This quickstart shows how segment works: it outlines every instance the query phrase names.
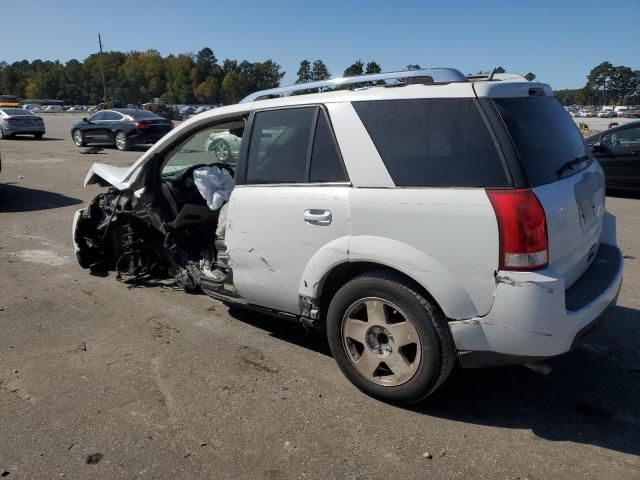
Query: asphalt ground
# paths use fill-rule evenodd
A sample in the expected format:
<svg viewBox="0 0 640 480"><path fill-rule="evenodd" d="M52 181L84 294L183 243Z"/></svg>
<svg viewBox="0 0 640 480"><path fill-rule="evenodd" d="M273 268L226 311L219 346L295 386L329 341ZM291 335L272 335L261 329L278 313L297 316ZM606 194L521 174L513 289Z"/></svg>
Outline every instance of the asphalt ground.
<svg viewBox="0 0 640 480"><path fill-rule="evenodd" d="M27 139L0 141L2 167L0 182L0 475L9 479L399 479L491 478L506 479L640 479L640 200L608 197L607 209L617 216L619 242L624 252L626 272L621 295L608 323L579 349L550 362L553 372L545 376L520 367L456 371L440 390L424 403L410 408L391 406L364 396L344 378L331 357L325 339L298 326L251 313L234 312L203 295L191 295L167 288L128 288L113 277L93 277L75 263L70 233L72 214L101 189L81 187L92 161L127 166L141 154L107 149L96 155L83 155L71 142L69 128L81 115L46 115L47 136L41 141Z"/></svg>

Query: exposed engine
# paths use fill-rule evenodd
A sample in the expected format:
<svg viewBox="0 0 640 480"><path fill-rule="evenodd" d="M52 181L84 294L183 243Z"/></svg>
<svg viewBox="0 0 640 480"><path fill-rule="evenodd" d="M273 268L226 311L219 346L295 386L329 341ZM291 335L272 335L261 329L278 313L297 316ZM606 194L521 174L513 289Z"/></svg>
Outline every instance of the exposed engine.
<svg viewBox="0 0 640 480"><path fill-rule="evenodd" d="M218 255L214 243L216 222L196 223L175 229L165 223L153 202L146 204L128 194L111 189L96 196L78 216L74 239L78 248L77 257L81 266L96 272L115 271L117 279L127 284L136 285L159 280L172 278L177 286L189 292L198 291L203 276L215 282L224 280L226 272L220 270L216 263Z"/></svg>

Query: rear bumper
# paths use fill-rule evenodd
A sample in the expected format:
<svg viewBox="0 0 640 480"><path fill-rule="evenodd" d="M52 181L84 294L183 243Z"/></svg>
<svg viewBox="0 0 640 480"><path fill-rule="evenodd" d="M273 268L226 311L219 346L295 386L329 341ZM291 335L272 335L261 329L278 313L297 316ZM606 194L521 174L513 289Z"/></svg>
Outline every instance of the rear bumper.
<svg viewBox="0 0 640 480"><path fill-rule="evenodd" d="M487 316L449 323L462 366L467 367L519 364L542 360L565 353L575 347L600 324L607 319L610 309L615 306L622 282L623 270L623 256L616 246L602 244L595 260L586 272L571 288L565 290L564 281L550 268L540 272L498 272L496 294L493 307Z"/></svg>
<svg viewBox="0 0 640 480"><path fill-rule="evenodd" d="M167 134L170 130L165 131L167 132L139 133L133 133L129 135L132 141L135 143L143 144L144 143L155 143Z"/></svg>

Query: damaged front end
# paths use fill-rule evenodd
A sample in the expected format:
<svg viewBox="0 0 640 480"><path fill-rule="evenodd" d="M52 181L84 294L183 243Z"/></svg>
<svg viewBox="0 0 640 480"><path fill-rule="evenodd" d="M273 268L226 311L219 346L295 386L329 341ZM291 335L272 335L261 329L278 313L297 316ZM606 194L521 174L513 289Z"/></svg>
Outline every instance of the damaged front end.
<svg viewBox="0 0 640 480"><path fill-rule="evenodd" d="M73 224L73 240L75 253L80 266L96 272L115 270L119 279L127 283L139 283L152 276L159 277L168 275L167 263L149 241L156 236L148 224L141 220L133 208L131 193L110 189L97 195L89 203L87 207L76 212Z"/></svg>
<svg viewBox="0 0 640 480"><path fill-rule="evenodd" d="M73 223L73 240L76 256L80 266L98 274L115 271L117 280L130 285L139 285L160 282L168 283L187 292L196 292L202 290L213 297L216 291L224 292L225 297L233 298L237 296L233 287L231 271L227 263L224 242L214 240L219 212L210 212L205 221L193 223L176 228L175 222L167 222L161 208L151 196L142 195L140 199L129 191L120 191L113 188L99 194L90 201L87 207L76 212Z"/></svg>

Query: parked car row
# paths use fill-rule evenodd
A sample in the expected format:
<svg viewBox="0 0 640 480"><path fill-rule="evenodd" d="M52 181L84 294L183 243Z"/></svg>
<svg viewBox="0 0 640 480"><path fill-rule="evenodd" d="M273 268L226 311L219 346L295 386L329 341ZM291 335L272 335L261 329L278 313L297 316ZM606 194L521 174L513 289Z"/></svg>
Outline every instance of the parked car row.
<svg viewBox="0 0 640 480"><path fill-rule="evenodd" d="M617 117L622 118L640 118L640 107L630 106L604 106L600 107L594 106L579 106L574 105L567 107L565 107L571 116L577 118L613 118Z"/></svg>

